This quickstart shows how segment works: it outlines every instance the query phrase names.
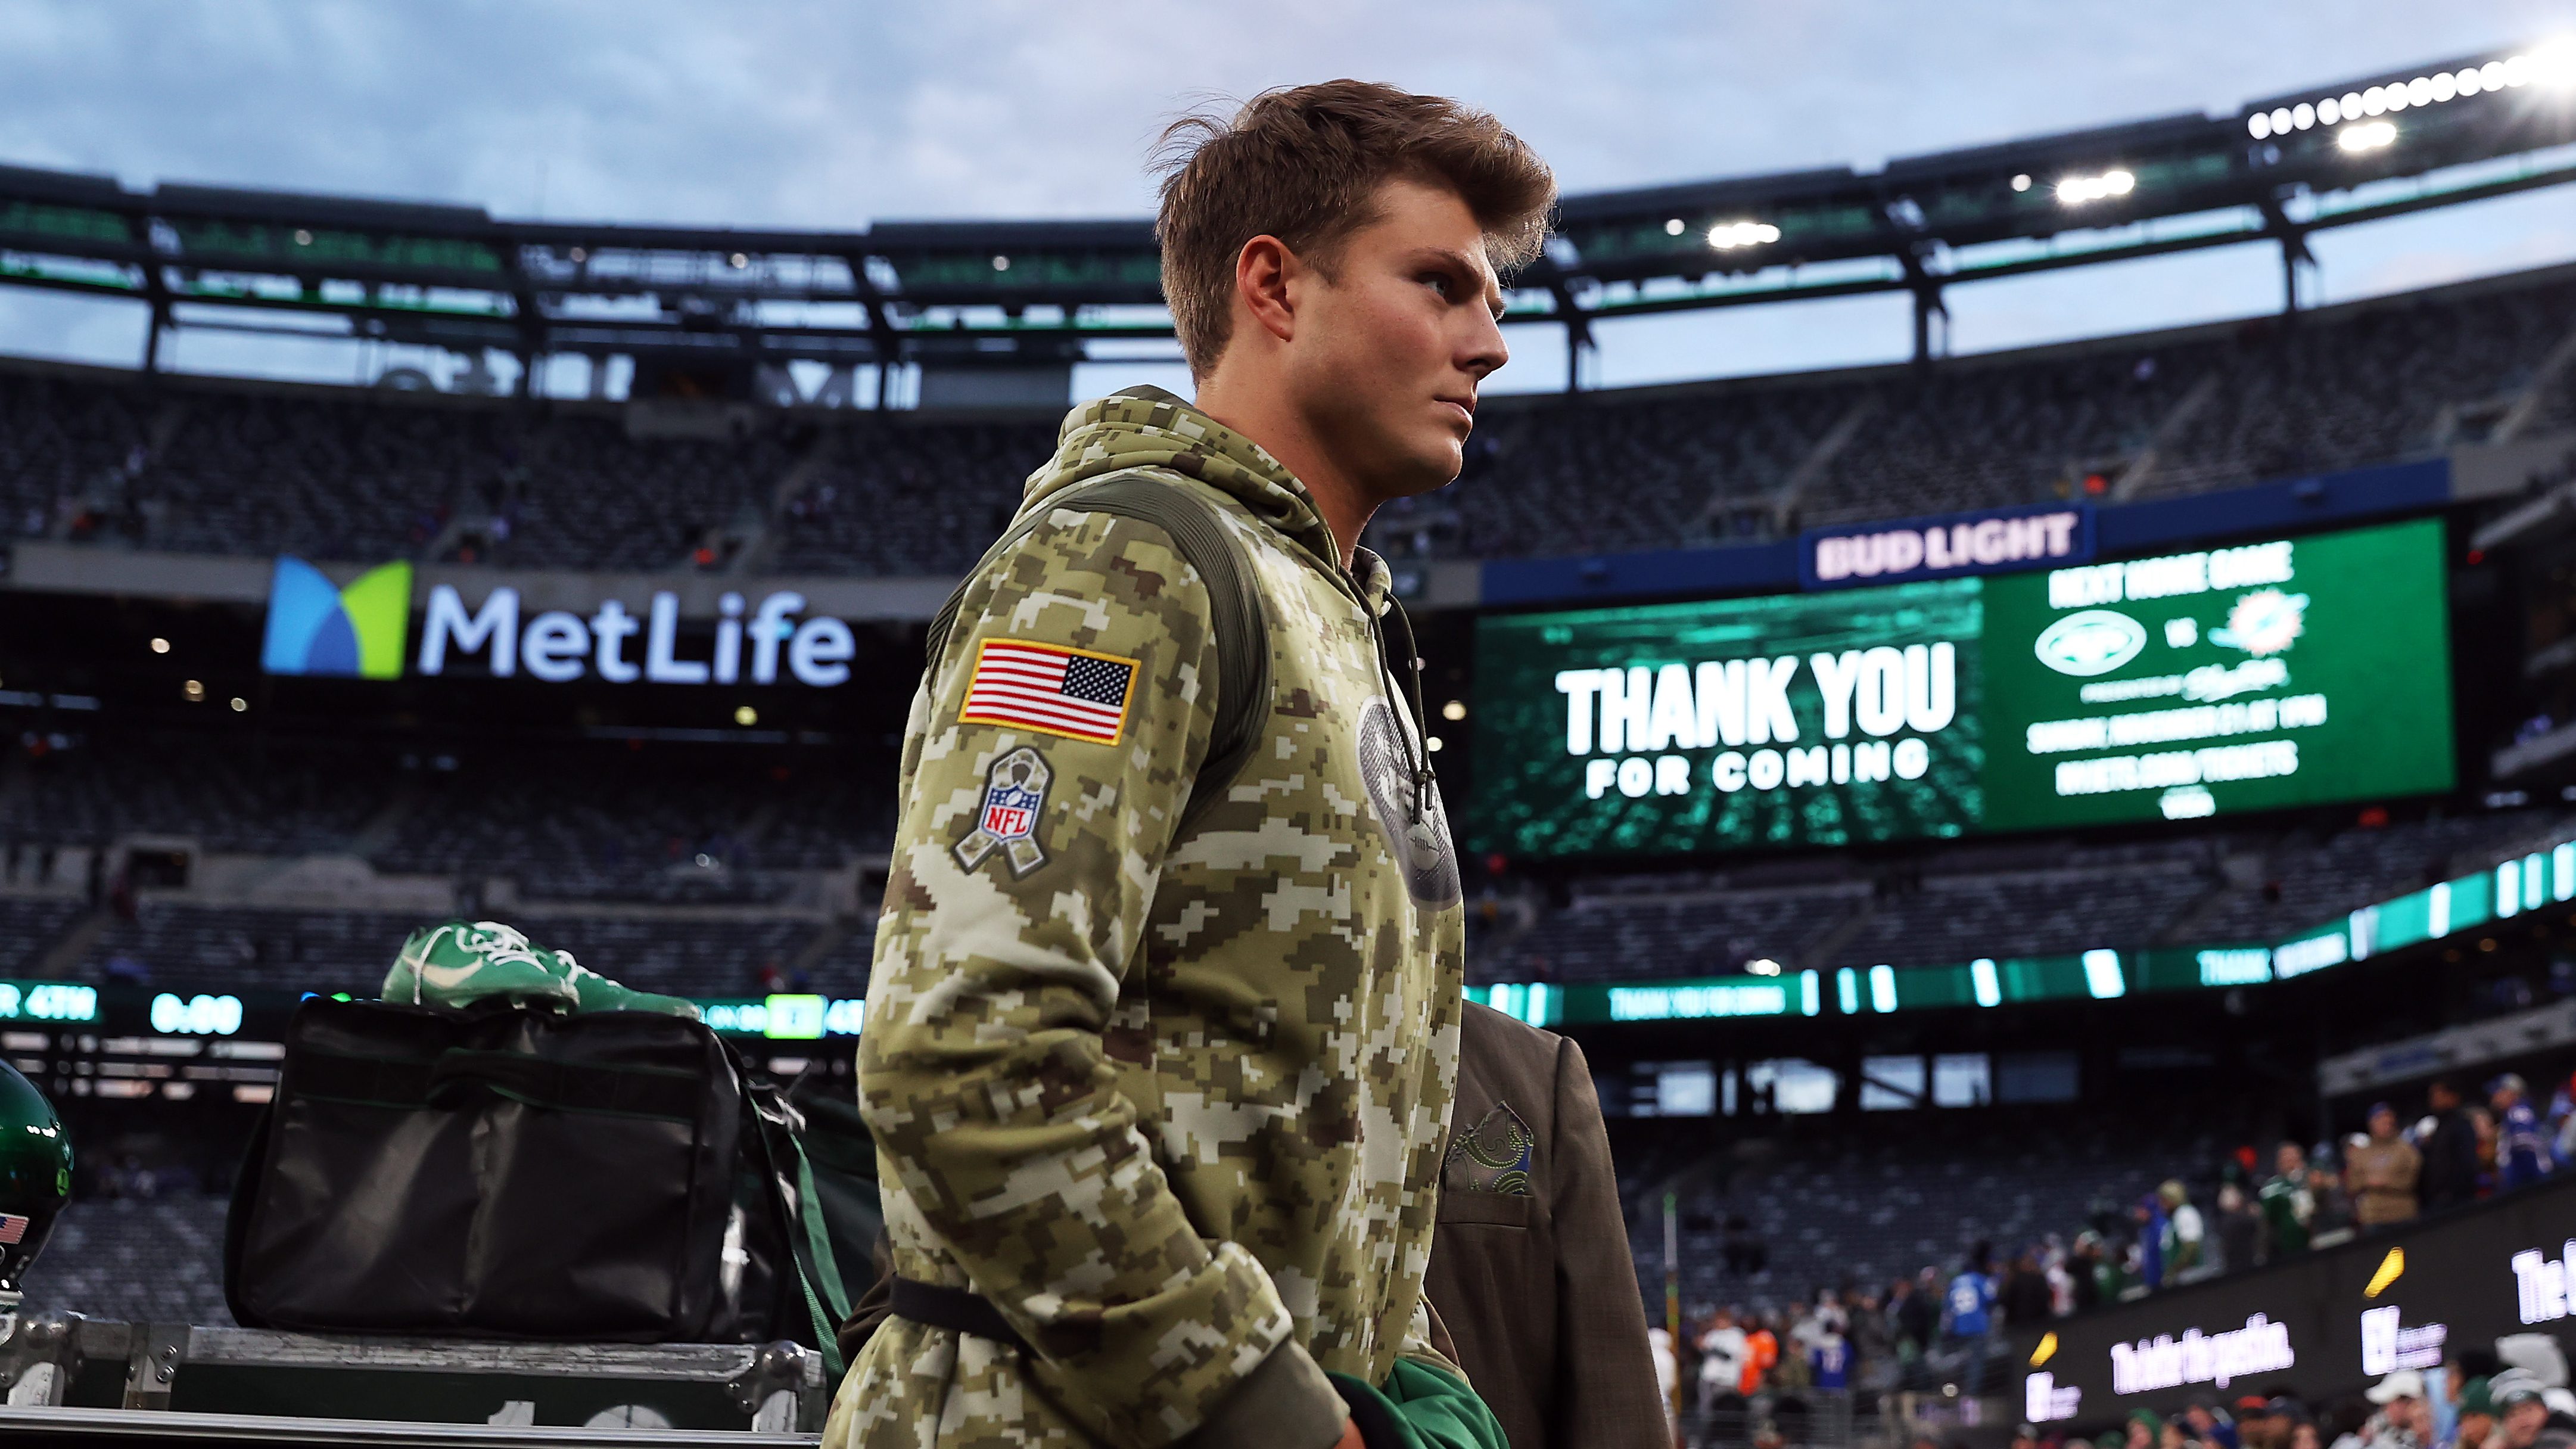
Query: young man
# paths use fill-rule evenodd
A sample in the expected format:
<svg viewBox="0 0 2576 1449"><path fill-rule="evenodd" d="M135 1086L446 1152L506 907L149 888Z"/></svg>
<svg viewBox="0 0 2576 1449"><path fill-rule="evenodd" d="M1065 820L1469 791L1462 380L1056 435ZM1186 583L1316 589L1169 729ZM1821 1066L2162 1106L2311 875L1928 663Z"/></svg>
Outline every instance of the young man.
<svg viewBox="0 0 2576 1449"><path fill-rule="evenodd" d="M1416 654L1381 561L1356 545L1373 509L1456 477L1482 380L1505 362L1498 274L1534 254L1554 192L1548 168L1497 121L1452 102L1346 81L1266 93L1232 118L1177 125L1158 226L1167 295L1200 403L1137 387L1076 410L1009 529L952 600L908 725L901 810L859 1056L861 1105L880 1148L894 1258L893 1312L846 1375L825 1442L873 1449L1012 1445L1317 1449L1361 1445L1394 1417L1437 1444L1500 1444L1491 1415L1430 1346L1422 1290L1457 1062L1464 930L1457 867L1423 732Z"/></svg>

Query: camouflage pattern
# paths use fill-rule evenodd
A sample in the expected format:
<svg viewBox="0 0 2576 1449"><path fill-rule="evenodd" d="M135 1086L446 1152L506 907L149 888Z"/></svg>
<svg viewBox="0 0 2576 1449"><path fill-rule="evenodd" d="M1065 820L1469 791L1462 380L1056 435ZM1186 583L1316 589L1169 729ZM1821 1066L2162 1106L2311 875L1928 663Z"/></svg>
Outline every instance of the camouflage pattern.
<svg viewBox="0 0 2576 1449"><path fill-rule="evenodd" d="M824 1443L877 1449L1014 1445L1166 1446L1210 1426L1230 1444L1324 1449L1342 1409L1312 1365L1382 1384L1403 1354L1458 1372L1430 1350L1421 1294L1457 1056L1464 944L1456 861L1418 730L1383 665L1376 629L1388 573L1365 551L1348 571L1304 488L1262 449L1158 390L1140 387L1074 410L1054 459L1029 480L1022 517L1084 481L1143 466L1214 501L1265 601L1273 675L1264 735L1231 786L1181 819L1216 720L1208 590L1155 525L1063 507L976 573L939 661L914 700L902 766L906 784L859 1051L861 1104L879 1145L896 1273L985 1295L1037 1351L1027 1358L987 1340L894 1318L872 1338L840 1389ZM1125 726L1114 746L959 719L979 641L1026 640L1141 661ZM975 835L997 762L1025 747L1047 765L1034 841L1044 858L1024 873ZM1246 1425L1242 1405L1285 1382L1326 1399ZM1221 1404L1258 1368L1264 1393Z"/></svg>

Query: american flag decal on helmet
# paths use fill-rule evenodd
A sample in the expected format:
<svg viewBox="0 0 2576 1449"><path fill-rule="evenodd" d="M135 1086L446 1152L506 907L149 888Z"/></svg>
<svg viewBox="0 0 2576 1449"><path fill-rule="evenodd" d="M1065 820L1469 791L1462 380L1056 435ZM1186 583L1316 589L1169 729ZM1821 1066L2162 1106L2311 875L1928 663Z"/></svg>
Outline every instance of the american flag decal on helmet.
<svg viewBox="0 0 2576 1449"><path fill-rule="evenodd" d="M23 1242L25 1234L31 1223L31 1219L22 1215L0 1213L0 1245L15 1245Z"/></svg>

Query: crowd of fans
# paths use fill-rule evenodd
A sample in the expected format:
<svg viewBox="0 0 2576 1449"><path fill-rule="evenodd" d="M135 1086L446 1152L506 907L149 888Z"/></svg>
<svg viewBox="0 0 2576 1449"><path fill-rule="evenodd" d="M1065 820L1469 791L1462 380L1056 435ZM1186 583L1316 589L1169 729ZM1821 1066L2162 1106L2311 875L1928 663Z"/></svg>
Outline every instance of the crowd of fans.
<svg viewBox="0 0 2576 1449"><path fill-rule="evenodd" d="M2542 272L2261 321L1942 362L1561 397L1501 398L1484 411L1459 484L1384 512L1369 539L1390 556L1486 558L1596 552L1764 537L1818 523L2069 497L2156 496L2399 459L2475 438L2526 393L2541 430L2576 422L2576 388L2546 369L2576 319L2576 283ZM744 563L790 573L951 576L972 564L1052 447L1056 419L969 420L846 409L771 411L719 438L636 437L613 405L235 385L0 372L0 527L10 533L183 551L368 560L401 557L618 571L727 567L746 546L762 550Z"/></svg>
<svg viewBox="0 0 2576 1449"><path fill-rule="evenodd" d="M2320 1145L2278 1142L2266 1163L2251 1144L2228 1151L2202 1182L2216 1185L2200 1202L2184 1177L2171 1177L2132 1199L2097 1198L2085 1227L2039 1234L2003 1252L1980 1240L1955 1260L1882 1280L1857 1273L1775 1302L1700 1303L1691 1311L1678 1347L1654 1330L1700 1415L1765 1414L1787 1397L1825 1390L1996 1392L2004 1384L1999 1355L2007 1333L2167 1288L2290 1259L2437 1212L2509 1193L2576 1166L2576 1080L2559 1083L2542 1104L2519 1074L2497 1075L2475 1096L2451 1078L2433 1081L2411 1123L2393 1101L2370 1105L2365 1130ZM2170 1434L2216 1446L2206 1423L2150 1419L2140 1421L2160 1449L2175 1449ZM1732 1235L1725 1248L1730 1276L1757 1277L1768 1268L1764 1247ZM2373 1449L2429 1449L2440 1440L2421 1435L2411 1442L2364 1438ZM2213 1400L2203 1407L2224 1423L2227 1411ZM2565 1387L2564 1363L2552 1383Z"/></svg>

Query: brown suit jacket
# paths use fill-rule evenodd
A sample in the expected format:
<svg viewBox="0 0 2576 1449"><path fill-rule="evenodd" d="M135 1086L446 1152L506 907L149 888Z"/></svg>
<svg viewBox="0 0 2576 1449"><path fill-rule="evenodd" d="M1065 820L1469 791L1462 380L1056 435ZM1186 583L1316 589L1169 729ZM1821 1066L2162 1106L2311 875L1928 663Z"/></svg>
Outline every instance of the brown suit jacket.
<svg viewBox="0 0 2576 1449"><path fill-rule="evenodd" d="M1577 1044L1471 1001L1466 1007L1458 1084L1425 1291L1459 1361L1517 1449L1670 1449L1668 1434L1606 1134L1588 1067Z"/></svg>

